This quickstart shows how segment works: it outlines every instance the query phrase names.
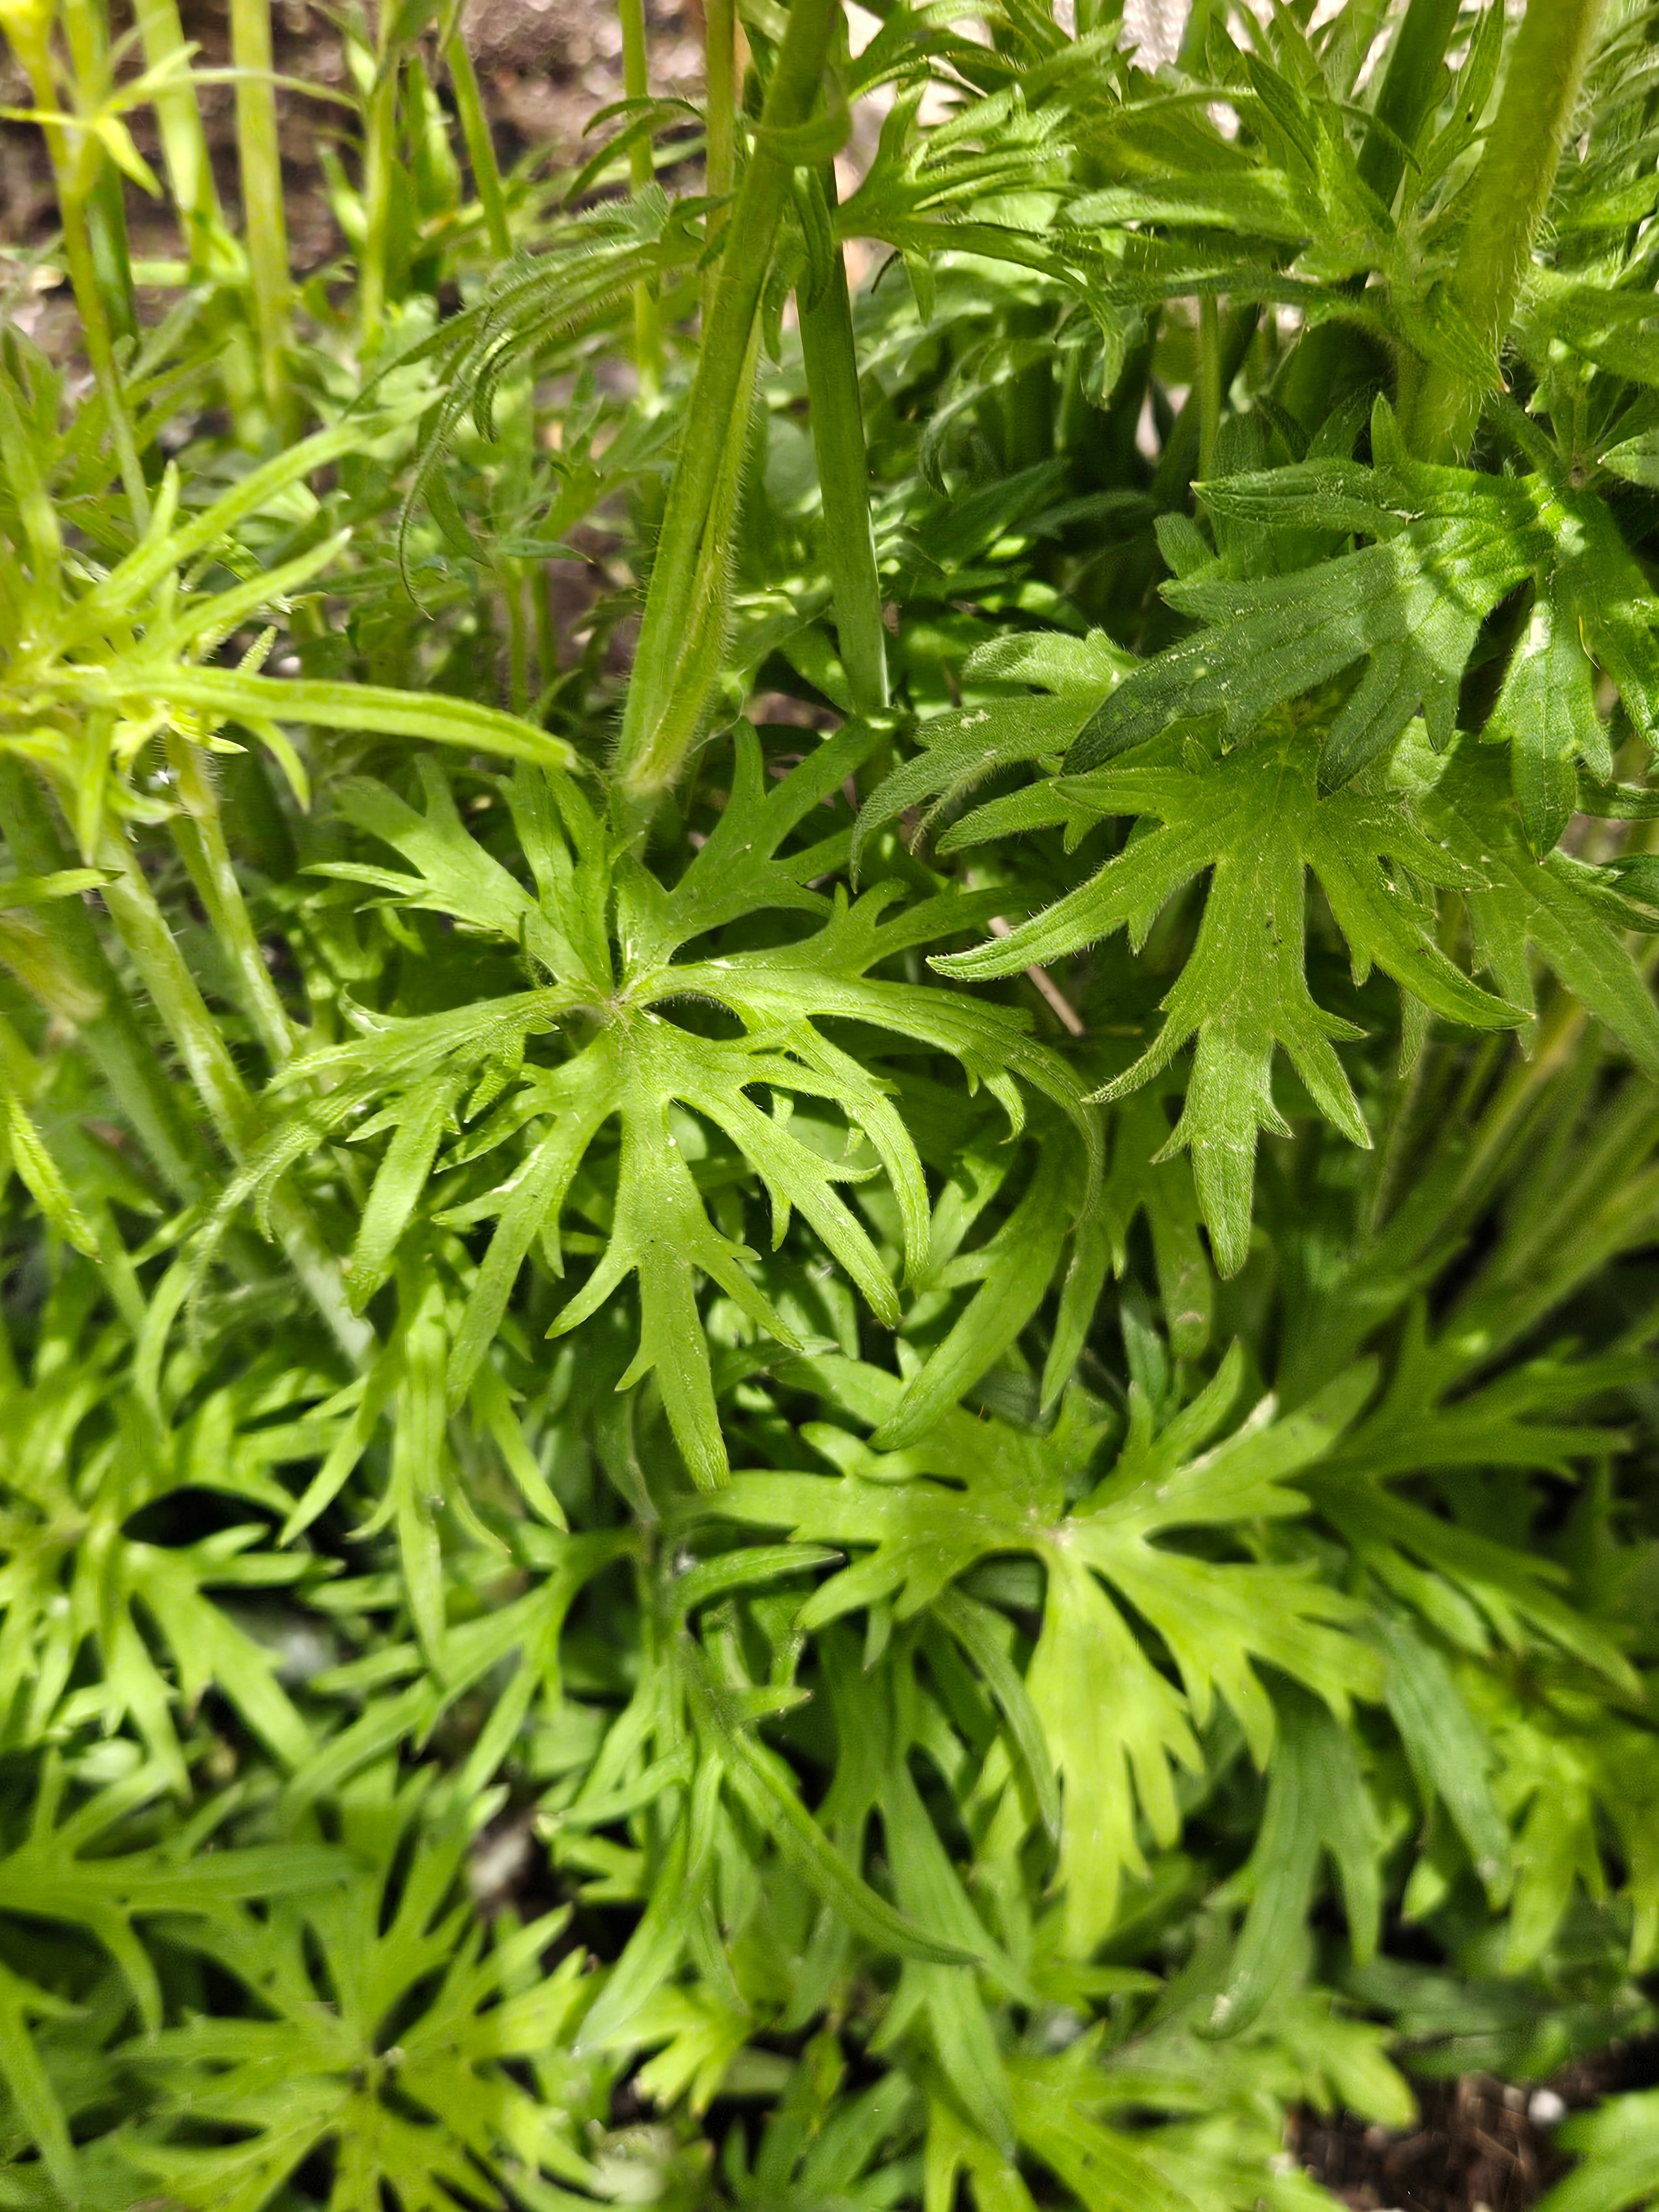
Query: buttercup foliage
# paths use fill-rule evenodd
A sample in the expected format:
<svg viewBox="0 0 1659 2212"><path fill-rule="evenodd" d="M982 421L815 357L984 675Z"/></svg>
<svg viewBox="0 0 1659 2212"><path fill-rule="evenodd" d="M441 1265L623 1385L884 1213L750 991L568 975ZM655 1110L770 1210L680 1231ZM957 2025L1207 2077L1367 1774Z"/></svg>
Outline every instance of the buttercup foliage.
<svg viewBox="0 0 1659 2212"><path fill-rule="evenodd" d="M1659 1247L1659 360L1652 325L1659 19L1638 0L1198 6L1161 60L1106 5L708 3L702 102L659 98L638 0L622 0L624 86L575 166L499 168L459 10L346 16L344 144L325 164L339 256L301 274L285 245L267 9L234 0L238 192L222 204L198 99L205 72L170 4L3 0L60 229L7 247L0 384L0 2203L33 2211L448 2212L647 2204L775 2212L1311 2212L1334 2201L1293 2154L1298 2110L1409 2126L1419 2079L1481 2069L1526 2085L1659 2026L1655 1248ZM1659 2174L1652 2090L1571 2118L1551 2212L1634 2212ZM177 258L134 262L125 225L138 191L176 220ZM67 288L73 337L37 343L32 299Z"/></svg>

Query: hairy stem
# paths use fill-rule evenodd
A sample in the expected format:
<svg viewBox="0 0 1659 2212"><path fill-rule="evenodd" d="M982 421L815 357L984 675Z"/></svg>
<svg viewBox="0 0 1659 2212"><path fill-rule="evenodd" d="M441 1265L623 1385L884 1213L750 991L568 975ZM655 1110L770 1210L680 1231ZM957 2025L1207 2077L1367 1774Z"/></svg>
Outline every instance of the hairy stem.
<svg viewBox="0 0 1659 2212"><path fill-rule="evenodd" d="M811 428L818 470L836 634L855 709L865 715L883 711L889 702L884 628L869 501L868 471L851 307L843 254L837 247L823 293L814 303L796 293ZM833 173L824 179L825 193L834 205Z"/></svg>
<svg viewBox="0 0 1659 2212"><path fill-rule="evenodd" d="M737 27L735 0L705 0L705 173L707 191L712 198L727 199L734 188L736 173ZM712 263L703 277L702 306L705 327L711 315L719 280L719 263ZM712 244L726 220L722 208L708 217L708 237Z"/></svg>
<svg viewBox="0 0 1659 2212"><path fill-rule="evenodd" d="M1470 191L1470 208L1453 283L1457 304L1496 357L1506 333L1519 285L1549 193L1601 14L1601 0L1530 0L1510 53L1503 94ZM1439 463L1460 460L1466 453L1478 420L1484 392L1477 381L1439 362L1429 362L1403 410L1402 430L1413 452Z"/></svg>
<svg viewBox="0 0 1659 2212"><path fill-rule="evenodd" d="M712 681L696 618L700 580L725 567L725 547L707 543L717 506L736 507L716 495L740 464L754 371L753 333L794 155L787 137L807 121L817 93L838 0L795 0L775 63L756 141L730 220L715 298L690 395L647 596L618 752L617 781L625 802L647 804L672 786L696 738Z"/></svg>

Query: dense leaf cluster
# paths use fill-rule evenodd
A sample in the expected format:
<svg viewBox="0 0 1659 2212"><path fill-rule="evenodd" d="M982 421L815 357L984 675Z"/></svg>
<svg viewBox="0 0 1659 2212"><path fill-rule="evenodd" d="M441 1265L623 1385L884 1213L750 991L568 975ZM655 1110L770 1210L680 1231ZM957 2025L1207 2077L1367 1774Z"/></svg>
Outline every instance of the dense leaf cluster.
<svg viewBox="0 0 1659 2212"><path fill-rule="evenodd" d="M582 169L498 172L465 45L423 2L344 25L355 144L328 172L343 258L296 288L282 246L264 9L235 9L244 233L220 206L173 9L138 9L135 49L97 1L3 0L57 180L62 238L11 255L18 290L69 282L88 382L9 322L0 336L0 2204L452 2212L471 2206L1307 2212L1333 2202L1284 2150L1293 2106L1408 2123L1412 2071L1531 2079L1655 2025L1659 1923L1655 1341L1659 1335L1659 872L1646 768L1659 735L1659 363L1652 324L1659 21L1635 1L1196 9L1172 61L1137 58L1111 6L881 7L860 51L833 0L708 1L704 104L653 100L638 0L622 5L627 91ZM1556 2212L1627 2212L1653 2193L1659 2125L1650 2092L1571 2122ZM162 190L123 118L152 114L181 252L134 289L120 180Z"/></svg>

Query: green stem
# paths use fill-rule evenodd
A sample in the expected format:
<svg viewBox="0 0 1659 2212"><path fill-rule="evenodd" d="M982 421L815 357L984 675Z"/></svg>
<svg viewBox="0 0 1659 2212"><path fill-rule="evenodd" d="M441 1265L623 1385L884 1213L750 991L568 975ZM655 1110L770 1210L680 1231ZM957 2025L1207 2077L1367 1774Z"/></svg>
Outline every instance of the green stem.
<svg viewBox="0 0 1659 2212"><path fill-rule="evenodd" d="M135 857L123 840L106 830L100 848L99 863L110 873L102 892L111 918L222 1139L233 1158L243 1158L261 1135L261 1118ZM349 1310L337 1263L318 1231L302 1200L280 1186L268 1203L269 1218L299 1280L343 1351L356 1365L363 1363L373 1346L373 1331Z"/></svg>
<svg viewBox="0 0 1659 2212"><path fill-rule="evenodd" d="M223 223L198 99L192 82L179 70L166 88L155 94L153 102L172 198L184 232L187 254L192 271L207 272L216 260L216 244L223 234ZM158 70L182 52L186 44L176 0L134 0L134 11L148 68Z"/></svg>
<svg viewBox="0 0 1659 2212"><path fill-rule="evenodd" d="M91 916L77 900L52 900L40 910L36 922L82 994L100 1011L80 1022L80 1034L121 1110L168 1185L188 1203L202 1199L209 1188L199 1148L179 1111L179 1094L147 1040L97 935ZM0 756L0 832L21 873L46 876L71 865L42 794L26 769L15 760Z"/></svg>
<svg viewBox="0 0 1659 2212"><path fill-rule="evenodd" d="M274 1066L281 1066L292 1056L295 1030L270 976L241 892L226 839L216 793L208 766L196 746L170 738L166 750L185 811L173 824L173 835L216 938L236 971L247 1012Z"/></svg>
<svg viewBox="0 0 1659 2212"><path fill-rule="evenodd" d="M520 562L504 559L501 564L500 580L507 626L509 702L512 711L521 716L527 713L530 702L529 670L529 625L526 614L524 568Z"/></svg>
<svg viewBox="0 0 1659 2212"><path fill-rule="evenodd" d="M663 360L659 308L650 283L642 282L635 287L633 299L635 364L641 394L647 402L654 402L660 392ZM645 99L649 95L648 49L643 0L619 0L625 96L630 100ZM649 138L636 138L629 148L630 185L636 193L649 185L654 179L653 153Z"/></svg>
<svg viewBox="0 0 1659 2212"><path fill-rule="evenodd" d="M1511 49L1503 94L1469 192L1469 212L1453 282L1456 304L1496 357L1506 334L1519 284L1547 200L1599 20L1602 0L1531 0ZM1440 463L1462 460L1474 435L1483 398L1481 383L1437 362L1426 363L1401 422L1407 445L1420 457Z"/></svg>
<svg viewBox="0 0 1659 2212"><path fill-rule="evenodd" d="M116 461L135 524L142 530L150 519L149 494L125 404L89 228L83 178L82 149L71 145L64 125L51 122L42 125L58 194L65 252L88 358L107 415ZM9 34L27 75L37 107L55 113L59 104L44 25L33 19L11 24Z"/></svg>
<svg viewBox="0 0 1659 2212"><path fill-rule="evenodd" d="M106 312L113 338L131 342L137 339L138 324L127 236L122 178L106 151L88 143L82 148L82 188L85 199L88 238ZM106 20L96 0L64 0L64 21L79 97L88 111L102 106L112 88Z"/></svg>
<svg viewBox="0 0 1659 2212"><path fill-rule="evenodd" d="M1218 307L1214 295L1204 295L1199 301L1198 360L1199 437L1199 481L1208 481L1212 474L1224 395Z"/></svg>
<svg viewBox="0 0 1659 2212"><path fill-rule="evenodd" d="M839 247L832 253L830 275L817 303L809 303L798 289L797 301L814 447L817 463L837 639L855 710L864 715L882 712L889 703L884 627L869 500L868 470L850 300L843 255ZM835 189L832 173L823 181L832 206Z"/></svg>
<svg viewBox="0 0 1659 2212"><path fill-rule="evenodd" d="M498 262L507 258L513 252L506 198L487 117L484 111L476 71L459 21L444 50L470 164L492 254Z"/></svg>
<svg viewBox="0 0 1659 2212"><path fill-rule="evenodd" d="M810 118L840 0L794 0L767 93L761 123L727 228L716 295L691 391L648 592L618 750L617 778L625 802L648 805L673 785L696 735L714 674L705 675L707 655L685 642L694 634L700 577L725 564L725 548L706 543L721 485L740 470L754 369L756 319L794 160L782 134L795 131Z"/></svg>
<svg viewBox="0 0 1659 2212"><path fill-rule="evenodd" d="M397 67L386 42L392 0L381 0L379 14L380 36L377 53L377 72L367 106L362 179L365 237L358 283L358 342L360 352L368 357L375 350L382 330L388 295L388 266L397 122Z"/></svg>
<svg viewBox="0 0 1659 2212"><path fill-rule="evenodd" d="M235 85L236 131L245 236L264 397L278 438L292 434L295 426L288 372L289 266L283 204L269 0L229 0L233 64L239 73Z"/></svg>
<svg viewBox="0 0 1659 2212"><path fill-rule="evenodd" d="M735 0L705 0L705 172L707 191L712 198L728 199L734 187L736 175L737 22ZM719 281L719 264L715 261L704 274L702 304L705 328L712 313ZM712 244L727 217L722 206L708 217L707 235Z"/></svg>
<svg viewBox="0 0 1659 2212"><path fill-rule="evenodd" d="M149 884L128 845L112 830L103 831L96 861L109 875L102 893L109 914L145 988L182 1060L214 1126L232 1156L240 1159L258 1139L260 1120L254 1103L168 927Z"/></svg>
<svg viewBox="0 0 1659 2212"><path fill-rule="evenodd" d="M529 586L536 641L538 684L544 701L557 683L560 672L557 633L552 596L552 563L538 563L532 569Z"/></svg>
<svg viewBox="0 0 1659 2212"><path fill-rule="evenodd" d="M1199 449L1202 395L1200 385L1189 391L1170 429L1154 475L1152 495L1160 510L1182 504L1191 479ZM1255 302L1245 302L1231 307L1219 327L1217 342L1218 374L1220 391L1224 396L1237 375L1255 331L1260 309Z"/></svg>

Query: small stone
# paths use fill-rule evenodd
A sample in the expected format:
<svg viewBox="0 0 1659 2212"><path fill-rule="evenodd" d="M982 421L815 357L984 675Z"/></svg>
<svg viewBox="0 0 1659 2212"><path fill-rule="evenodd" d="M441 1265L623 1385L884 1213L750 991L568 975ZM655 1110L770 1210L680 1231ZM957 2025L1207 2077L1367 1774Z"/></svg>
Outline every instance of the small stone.
<svg viewBox="0 0 1659 2212"><path fill-rule="evenodd" d="M1541 2129L1553 2128L1565 2118L1567 2109L1565 2100L1557 2092L1546 2087L1534 2091L1528 2106L1528 2118L1534 2126Z"/></svg>

